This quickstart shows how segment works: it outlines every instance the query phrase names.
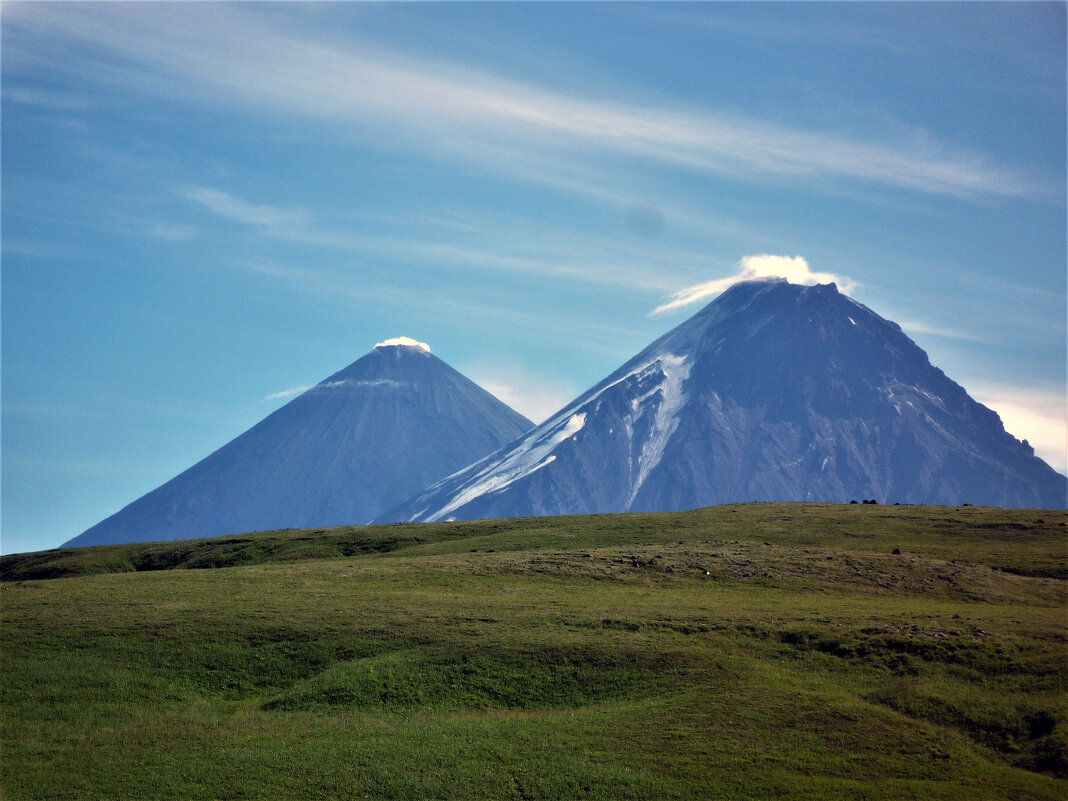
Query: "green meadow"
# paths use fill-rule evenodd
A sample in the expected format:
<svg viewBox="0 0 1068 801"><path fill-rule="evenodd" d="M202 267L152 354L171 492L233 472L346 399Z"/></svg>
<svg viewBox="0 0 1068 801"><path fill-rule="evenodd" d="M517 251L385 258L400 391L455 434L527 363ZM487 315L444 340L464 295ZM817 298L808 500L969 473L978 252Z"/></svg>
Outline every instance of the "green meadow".
<svg viewBox="0 0 1068 801"><path fill-rule="evenodd" d="M48 551L0 558L0 727L0 797L10 799L1061 799L1068 795L1068 514L1052 511L871 505L747 504L665 514L610 515L269 532L207 540Z"/></svg>

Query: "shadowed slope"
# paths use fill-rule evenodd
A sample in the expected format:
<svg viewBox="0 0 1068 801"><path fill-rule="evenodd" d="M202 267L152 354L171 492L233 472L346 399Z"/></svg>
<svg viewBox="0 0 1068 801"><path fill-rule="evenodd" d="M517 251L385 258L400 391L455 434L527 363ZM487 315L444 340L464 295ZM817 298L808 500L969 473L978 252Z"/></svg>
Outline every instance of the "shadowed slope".
<svg viewBox="0 0 1068 801"><path fill-rule="evenodd" d="M426 490L378 520L420 521L625 511L675 510L742 501L846 501L856 498L931 504L977 503L990 506L1064 508L1067 481L1004 430L1000 418L930 364L926 354L895 325L827 285L803 288L780 279L740 283L650 346L554 416L501 451Z"/></svg>
<svg viewBox="0 0 1068 801"><path fill-rule="evenodd" d="M338 373L327 378L191 468L70 541L67 546L195 538L259 530L363 523L430 483L499 448L534 425L420 346L383 344Z"/></svg>

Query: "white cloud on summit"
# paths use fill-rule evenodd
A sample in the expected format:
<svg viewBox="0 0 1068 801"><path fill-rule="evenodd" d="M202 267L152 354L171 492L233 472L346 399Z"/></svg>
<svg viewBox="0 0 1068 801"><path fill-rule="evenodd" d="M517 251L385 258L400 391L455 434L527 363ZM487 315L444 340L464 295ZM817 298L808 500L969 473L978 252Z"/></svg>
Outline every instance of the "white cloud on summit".
<svg viewBox="0 0 1068 801"><path fill-rule="evenodd" d="M429 345L405 336L391 338L378 343L374 347L376 348L394 346L402 346L415 348L423 351L429 354L431 350Z"/></svg>
<svg viewBox="0 0 1068 801"><path fill-rule="evenodd" d="M796 284L817 284L834 282L846 293L852 292L857 284L849 277L823 272L812 272L806 260L800 256L786 256L766 254L744 256L739 263L738 271L735 275L687 287L672 294L667 302L653 310L652 314L658 314L695 303L722 292L739 282L765 278L780 277Z"/></svg>

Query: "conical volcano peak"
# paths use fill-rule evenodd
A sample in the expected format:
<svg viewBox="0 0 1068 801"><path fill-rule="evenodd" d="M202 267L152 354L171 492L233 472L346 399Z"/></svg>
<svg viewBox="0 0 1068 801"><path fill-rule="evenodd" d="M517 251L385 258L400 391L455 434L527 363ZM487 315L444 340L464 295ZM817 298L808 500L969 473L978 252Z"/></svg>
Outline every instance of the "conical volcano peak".
<svg viewBox="0 0 1068 801"><path fill-rule="evenodd" d="M404 337L383 342L347 367L315 385L200 462L72 540L73 545L195 538L279 528L305 528L364 523L422 488L495 451L534 425L434 355L425 344Z"/></svg>
<svg viewBox="0 0 1068 801"><path fill-rule="evenodd" d="M429 345L406 336L400 336L388 339L375 345L375 349L396 348L405 348L423 352L430 355L431 350Z"/></svg>
<svg viewBox="0 0 1068 801"><path fill-rule="evenodd" d="M783 277L760 277L737 282L724 291L708 305L721 304L737 306L760 297L769 297L791 298L797 300L804 298L831 297L842 295L836 283L804 284L793 283Z"/></svg>
<svg viewBox="0 0 1068 801"><path fill-rule="evenodd" d="M759 335L772 340L783 339L789 344L814 325L821 326L832 318L839 318L842 324L853 328L865 313L871 314L865 307L839 291L835 282L813 285L792 283L785 278L776 276L747 279L730 286L690 318L655 342L635 358L639 361L654 353L674 353L689 352L696 357L710 357L719 352L727 339L740 337L750 341ZM752 353L751 358L761 358L760 353Z"/></svg>
<svg viewBox="0 0 1068 801"><path fill-rule="evenodd" d="M839 290L835 281L812 285L791 283L786 278L762 278L736 283L726 290L680 328L687 328L691 323L704 328L721 330L731 319L743 321L747 339L766 327L765 335L786 337L795 336L804 330L824 329L835 322L853 331L866 322L870 324L876 322L900 332L899 326L881 319L863 305Z"/></svg>
<svg viewBox="0 0 1068 801"><path fill-rule="evenodd" d="M909 503L1064 508L1068 484L1025 445L1006 433L997 415L968 396L964 389L930 364L926 354L896 325L839 291L835 282L807 286L776 277L736 282L688 320L660 337L562 410L509 445L431 487L380 518L379 522L537 516L542 515L676 510L752 500L845 502L862 496Z"/></svg>
<svg viewBox="0 0 1068 801"><path fill-rule="evenodd" d="M743 280L733 284L721 293L712 303L731 300L738 300L744 298L751 298L769 291L788 286L796 287L799 285L791 285L785 277L765 277Z"/></svg>
<svg viewBox="0 0 1068 801"><path fill-rule="evenodd" d="M800 297L799 292L809 287L789 283L785 277L760 277L737 282L726 289L696 314L693 319L706 318L721 319L745 311L755 304L780 303L784 304Z"/></svg>

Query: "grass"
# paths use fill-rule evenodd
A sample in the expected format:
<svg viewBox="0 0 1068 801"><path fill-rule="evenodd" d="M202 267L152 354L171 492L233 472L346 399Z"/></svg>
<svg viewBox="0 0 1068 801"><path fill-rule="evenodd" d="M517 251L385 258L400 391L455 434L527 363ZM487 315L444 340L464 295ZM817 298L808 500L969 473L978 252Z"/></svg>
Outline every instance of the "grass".
<svg viewBox="0 0 1068 801"><path fill-rule="evenodd" d="M1068 789L1067 598L1068 514L1050 511L753 503L674 514L576 517L264 533L210 540L53 551L0 559L2 659L0 788L4 799L439 798L459 799L1062 798Z"/></svg>

